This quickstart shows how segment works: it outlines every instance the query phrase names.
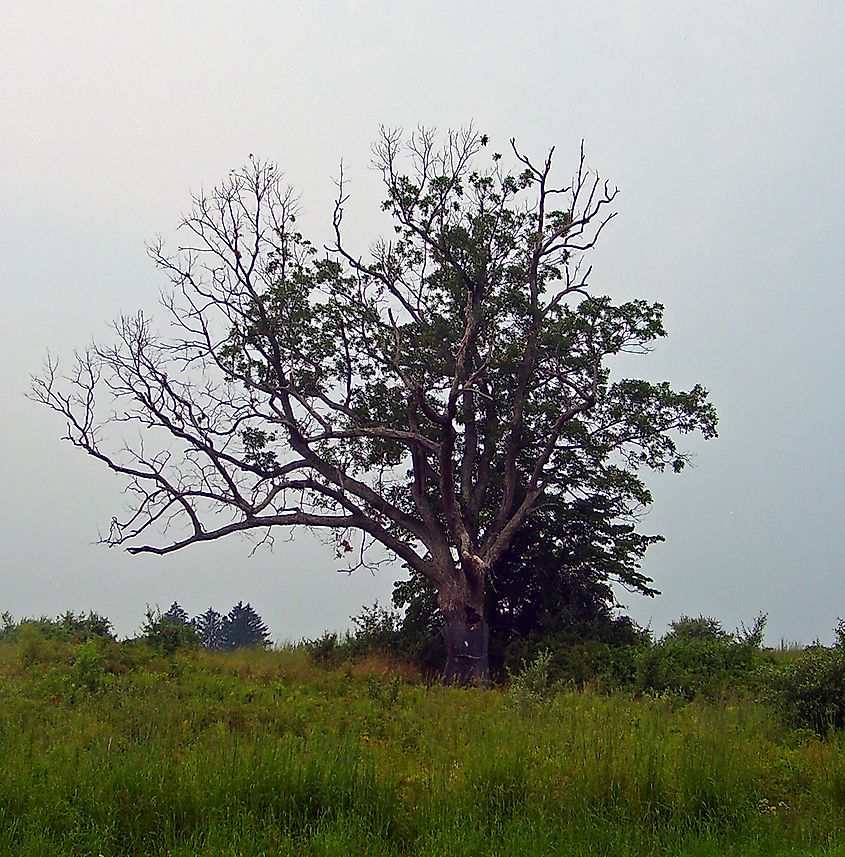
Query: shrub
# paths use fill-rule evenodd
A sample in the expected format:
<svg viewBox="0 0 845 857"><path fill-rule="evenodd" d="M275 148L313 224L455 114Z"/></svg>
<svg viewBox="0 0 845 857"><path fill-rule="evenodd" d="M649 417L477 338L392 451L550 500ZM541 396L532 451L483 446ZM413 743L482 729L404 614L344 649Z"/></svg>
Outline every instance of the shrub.
<svg viewBox="0 0 845 857"><path fill-rule="evenodd" d="M15 641L19 639L22 631L27 628L27 634L33 634L45 640L80 643L92 639L115 640L115 635L109 619L94 612L76 614L70 610L52 619L43 616L38 619L23 619L19 622L15 621L9 612L4 612L0 617L0 640Z"/></svg>
<svg viewBox="0 0 845 857"><path fill-rule="evenodd" d="M319 637L312 640L303 639L300 644L308 653L313 662L318 665L335 665L343 659L343 649L337 633L326 631Z"/></svg>
<svg viewBox="0 0 845 857"><path fill-rule="evenodd" d="M154 610L148 606L145 615L145 621L141 630L141 638L165 654L172 654L180 649L199 647L200 640L194 627L190 624L171 617L167 613L162 615L158 609Z"/></svg>
<svg viewBox="0 0 845 857"><path fill-rule="evenodd" d="M525 664L533 663L545 652L549 653L548 671L550 682L582 687L589 684L604 690L609 690L633 685L636 681L638 652L650 644L644 639L638 643L613 644L597 639L579 639L568 633L544 637L540 635L514 639L506 649L504 657L504 669L511 677Z"/></svg>
<svg viewBox="0 0 845 857"><path fill-rule="evenodd" d="M763 645L765 629L768 617L766 613L760 612L755 618L749 627L742 622L734 635L737 642L755 649L760 650Z"/></svg>
<svg viewBox="0 0 845 857"><path fill-rule="evenodd" d="M753 647L734 641L732 635L726 635L721 638L708 637L676 637L668 634L658 645L639 651L637 661L636 690L641 693L676 693L688 699L698 696L715 696L750 684L761 663L761 657Z"/></svg>
<svg viewBox="0 0 845 857"><path fill-rule="evenodd" d="M83 643L79 647L76 659L73 664L69 675L75 685L92 692L98 689L105 676L103 667L104 657L99 644L92 638Z"/></svg>
<svg viewBox="0 0 845 857"><path fill-rule="evenodd" d="M769 697L787 723L798 728L808 728L823 736L832 729L841 729L845 723L845 651L837 648L830 649L818 646L807 649L798 656L778 666L770 675Z"/></svg>
<svg viewBox="0 0 845 857"><path fill-rule="evenodd" d="M669 623L669 631L664 638L665 641L696 641L727 642L733 639L732 635L725 631L721 623L714 618L701 615L697 617L690 617L682 614L677 620Z"/></svg>
<svg viewBox="0 0 845 857"><path fill-rule="evenodd" d="M334 665L346 660L358 660L370 655L385 655L413 663L425 671L433 666L438 670L442 665L442 658L438 657L443 648L441 635L435 641L405 620L400 611L389 609L375 603L370 607L365 607L361 613L351 619L354 628L342 636L334 632L325 632L321 637L311 640L303 640L301 645L306 648L314 663Z"/></svg>
<svg viewBox="0 0 845 857"><path fill-rule="evenodd" d="M839 618L837 620L837 624L834 630L835 642L835 646L837 649L845 651L845 619Z"/></svg>
<svg viewBox="0 0 845 857"><path fill-rule="evenodd" d="M0 615L0 641L9 640L13 638L18 627L18 623L14 619L11 613L7 611L3 611Z"/></svg>
<svg viewBox="0 0 845 857"><path fill-rule="evenodd" d="M351 618L354 628L347 637L352 654L360 654L374 652L393 652L398 654L402 648L400 639L401 625L401 616L397 611L382 607L376 602L370 607L363 609L361 613Z"/></svg>
<svg viewBox="0 0 845 857"><path fill-rule="evenodd" d="M538 704L550 696L554 688L551 677L552 653L548 650L542 650L529 662L523 661L522 668L516 673L510 673L510 684L508 696L509 702L522 708Z"/></svg>

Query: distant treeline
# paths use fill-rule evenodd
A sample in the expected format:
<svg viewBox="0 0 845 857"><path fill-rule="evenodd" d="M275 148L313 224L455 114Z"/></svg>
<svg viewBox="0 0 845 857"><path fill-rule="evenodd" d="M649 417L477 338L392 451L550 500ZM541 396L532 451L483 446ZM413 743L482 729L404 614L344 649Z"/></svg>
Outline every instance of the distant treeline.
<svg viewBox="0 0 845 857"><path fill-rule="evenodd" d="M142 640L170 654L180 648L203 647L210 650L223 651L252 647L267 648L271 642L268 628L251 604L239 601L226 615L221 614L211 607L192 619L176 601L163 613L157 608L147 608L140 634L130 640ZM115 641L116 637L111 620L93 611L87 614L68 611L52 619L45 617L17 621L7 612L0 614L0 640L16 640L23 633L35 634L50 639L84 642L93 638L101 638Z"/></svg>

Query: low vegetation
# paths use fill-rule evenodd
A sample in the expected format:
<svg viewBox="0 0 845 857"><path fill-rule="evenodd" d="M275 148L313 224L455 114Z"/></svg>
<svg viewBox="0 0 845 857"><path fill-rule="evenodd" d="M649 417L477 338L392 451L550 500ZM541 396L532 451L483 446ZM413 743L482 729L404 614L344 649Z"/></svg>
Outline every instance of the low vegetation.
<svg viewBox="0 0 845 857"><path fill-rule="evenodd" d="M504 671L501 687L458 689L431 684L417 666L386 653L383 624L359 625L359 635L275 650L257 647L226 652L187 646L168 652L144 639L116 642L95 616L17 624L6 616L0 647L0 854L35 855L369 855L716 855L845 854L844 654L840 647L766 653L753 636L710 632L698 637L681 621L662 642L582 643L566 657L563 642L538 650L522 667ZM595 668L589 676L575 666L583 656Z"/></svg>

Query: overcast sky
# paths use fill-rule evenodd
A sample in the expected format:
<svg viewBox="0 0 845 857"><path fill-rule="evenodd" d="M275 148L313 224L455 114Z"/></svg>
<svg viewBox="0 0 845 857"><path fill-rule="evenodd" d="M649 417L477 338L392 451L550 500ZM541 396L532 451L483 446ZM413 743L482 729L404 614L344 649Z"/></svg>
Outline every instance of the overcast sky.
<svg viewBox="0 0 845 857"><path fill-rule="evenodd" d="M659 633L680 613L717 616L729 629L763 611L769 614L768 641L830 639L837 616L845 616L845 500L843 371L845 146L845 6L840 2L400 2L43 2L4 0L0 35L0 286L2 293L0 464L0 609L21 616L92 610L109 615L121 635L137 631L147 603L165 608L176 599L192 614L250 600L278 639L295 639L344 626L363 604L388 600L397 570L339 576L331 551L306 533L252 557L244 541L216 542L164 558L136 557L95 545L97 533L123 505L118 481L60 439L63 427L55 415L23 398L30 374L40 370L46 351L65 357L94 338L108 338L110 319L141 307L154 310L162 278L145 256L144 241L171 233L193 190L213 185L252 153L278 161L301 193L307 226L318 243L327 240L337 164L344 159L356 235L371 241L380 192L368 151L379 125L456 127L472 121L502 150L512 135L534 156L555 143L562 176L569 177L584 137L590 165L621 187L616 217L594 257L593 287L617 298L644 297L665 303L670 337L633 368L647 378L707 386L720 413L720 439L694 444L695 468L650 480L656 502L642 529L666 536L643 566L664 594L655 600L626 596L630 614Z"/></svg>

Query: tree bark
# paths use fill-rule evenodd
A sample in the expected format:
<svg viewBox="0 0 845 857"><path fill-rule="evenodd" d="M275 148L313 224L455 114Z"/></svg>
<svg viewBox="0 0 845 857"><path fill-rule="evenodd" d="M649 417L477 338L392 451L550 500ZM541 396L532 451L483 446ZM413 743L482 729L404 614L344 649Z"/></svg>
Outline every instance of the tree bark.
<svg viewBox="0 0 845 857"><path fill-rule="evenodd" d="M462 616L444 617L444 635L446 643L447 657L443 675L443 683L463 686L483 684L489 679L488 639L489 637L487 624L483 617L469 618Z"/></svg>
<svg viewBox="0 0 845 857"><path fill-rule="evenodd" d="M456 576L447 583L440 586L438 593L438 601L444 620L444 637L447 655L443 676L444 683L465 686L485 683L489 677L489 664L488 651L489 633L484 613L484 588L483 579L472 573L467 575L456 569Z"/></svg>

